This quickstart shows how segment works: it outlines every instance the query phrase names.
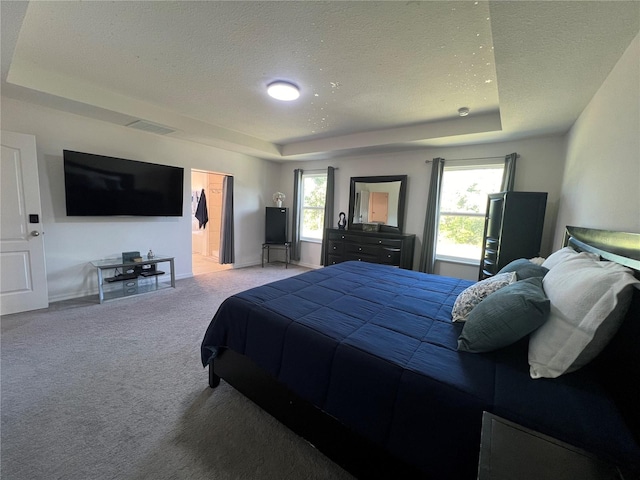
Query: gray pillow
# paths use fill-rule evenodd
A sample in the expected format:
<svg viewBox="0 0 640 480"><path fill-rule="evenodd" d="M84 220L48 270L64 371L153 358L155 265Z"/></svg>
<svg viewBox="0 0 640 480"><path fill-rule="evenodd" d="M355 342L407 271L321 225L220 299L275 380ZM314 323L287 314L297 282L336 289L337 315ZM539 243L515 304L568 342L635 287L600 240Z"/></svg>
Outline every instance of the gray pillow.
<svg viewBox="0 0 640 480"><path fill-rule="evenodd" d="M534 277L544 277L548 273L549 269L535 264L527 259L522 258L512 261L500 270L499 273L516 272L518 280L522 280Z"/></svg>
<svg viewBox="0 0 640 480"><path fill-rule="evenodd" d="M458 340L458 350L476 353L492 351L509 345L524 337L542 325L548 317L550 312L550 302L542 288L542 277L534 277L515 282L489 295L471 311L463 328Z"/></svg>

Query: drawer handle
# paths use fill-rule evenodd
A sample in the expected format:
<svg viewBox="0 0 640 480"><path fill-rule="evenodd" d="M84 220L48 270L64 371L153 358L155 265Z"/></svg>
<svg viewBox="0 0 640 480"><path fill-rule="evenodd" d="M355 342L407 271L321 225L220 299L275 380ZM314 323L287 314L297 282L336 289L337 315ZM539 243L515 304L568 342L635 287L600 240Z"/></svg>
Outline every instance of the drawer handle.
<svg viewBox="0 0 640 480"><path fill-rule="evenodd" d="M380 244L383 242L380 240L377 242Z"/></svg>
<svg viewBox="0 0 640 480"><path fill-rule="evenodd" d="M360 247L357 249L360 251L362 251L362 248Z"/></svg>
<svg viewBox="0 0 640 480"><path fill-rule="evenodd" d="M334 245L333 250L336 250L338 248L335 246Z"/></svg>
<svg viewBox="0 0 640 480"><path fill-rule="evenodd" d="M345 239L345 236L343 235L341 235L341 239Z"/></svg>

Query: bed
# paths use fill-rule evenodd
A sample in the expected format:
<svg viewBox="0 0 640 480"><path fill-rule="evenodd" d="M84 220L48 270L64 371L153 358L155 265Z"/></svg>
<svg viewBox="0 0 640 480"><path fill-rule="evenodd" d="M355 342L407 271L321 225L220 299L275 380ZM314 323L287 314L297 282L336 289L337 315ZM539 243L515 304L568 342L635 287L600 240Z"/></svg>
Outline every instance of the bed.
<svg viewBox="0 0 640 480"><path fill-rule="evenodd" d="M475 354L457 349L466 322L452 322L452 312L462 294L475 286L474 282L360 262L345 262L258 287L230 297L221 304L206 332L201 347L202 364L209 367L209 386L216 387L222 378L358 478L424 478L476 479L483 412L489 412L586 450L635 474L640 471L640 416L636 410L640 372L640 291L633 287L621 323L594 359L575 371L552 378L532 378L529 342L543 327L502 348ZM626 266L638 277L640 273L640 235L569 227L564 241L576 254L596 256L598 261Z"/></svg>

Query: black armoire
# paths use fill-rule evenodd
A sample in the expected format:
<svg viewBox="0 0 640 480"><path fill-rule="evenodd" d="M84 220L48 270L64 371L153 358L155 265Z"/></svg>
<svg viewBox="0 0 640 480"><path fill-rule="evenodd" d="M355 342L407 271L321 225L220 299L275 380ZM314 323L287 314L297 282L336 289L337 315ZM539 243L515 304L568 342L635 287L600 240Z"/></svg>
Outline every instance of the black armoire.
<svg viewBox="0 0 640 480"><path fill-rule="evenodd" d="M265 244L284 244L288 242L288 208L278 207L266 207L265 230Z"/></svg>
<svg viewBox="0 0 640 480"><path fill-rule="evenodd" d="M483 243L483 247L479 275L479 280L495 275L501 269L513 260L521 258L531 258L539 256L547 198L547 192L525 192L509 191L488 195Z"/></svg>

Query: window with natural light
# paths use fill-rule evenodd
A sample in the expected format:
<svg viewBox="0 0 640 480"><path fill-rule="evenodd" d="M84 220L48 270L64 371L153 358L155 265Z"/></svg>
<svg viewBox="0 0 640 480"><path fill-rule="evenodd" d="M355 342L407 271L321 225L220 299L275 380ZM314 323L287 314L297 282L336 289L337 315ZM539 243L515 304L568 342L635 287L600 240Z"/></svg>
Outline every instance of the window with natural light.
<svg viewBox="0 0 640 480"><path fill-rule="evenodd" d="M500 192L504 165L494 165L463 167L445 167L442 184L436 253L438 258L466 261L480 261L482 253L482 243L488 194Z"/></svg>
<svg viewBox="0 0 640 480"><path fill-rule="evenodd" d="M321 241L323 236L324 224L324 214L327 180L327 173L315 174L308 174L304 173L302 177L302 210L301 215L300 236L301 240Z"/></svg>

